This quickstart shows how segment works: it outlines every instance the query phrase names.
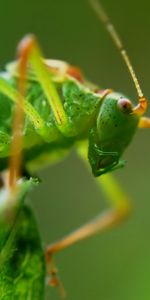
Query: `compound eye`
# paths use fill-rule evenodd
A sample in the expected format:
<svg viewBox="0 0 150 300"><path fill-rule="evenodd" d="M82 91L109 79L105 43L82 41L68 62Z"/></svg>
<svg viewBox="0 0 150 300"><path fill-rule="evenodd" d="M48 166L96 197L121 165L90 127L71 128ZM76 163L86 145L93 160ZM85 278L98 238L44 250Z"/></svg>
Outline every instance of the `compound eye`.
<svg viewBox="0 0 150 300"><path fill-rule="evenodd" d="M121 111L125 113L131 113L132 111L132 104L130 100L126 98L121 98L119 99L117 104Z"/></svg>

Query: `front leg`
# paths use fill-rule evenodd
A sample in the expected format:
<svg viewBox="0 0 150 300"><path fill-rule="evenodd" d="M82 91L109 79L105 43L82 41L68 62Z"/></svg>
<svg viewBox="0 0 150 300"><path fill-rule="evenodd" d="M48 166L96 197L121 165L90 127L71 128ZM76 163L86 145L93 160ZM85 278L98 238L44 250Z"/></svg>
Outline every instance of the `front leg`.
<svg viewBox="0 0 150 300"><path fill-rule="evenodd" d="M52 258L55 253L60 251L76 243L97 233L102 232L115 226L119 223L125 218L127 217L130 211L130 205L128 197L114 178L109 174L100 177L95 180L97 185L102 188L108 197L111 207L111 208L99 214L92 220L86 224L69 234L65 237L48 246L46 254L47 264L48 262L48 269L49 273L53 278L53 273L51 268ZM88 166L87 153L87 144L86 146L78 148L78 153L80 156L86 163Z"/></svg>

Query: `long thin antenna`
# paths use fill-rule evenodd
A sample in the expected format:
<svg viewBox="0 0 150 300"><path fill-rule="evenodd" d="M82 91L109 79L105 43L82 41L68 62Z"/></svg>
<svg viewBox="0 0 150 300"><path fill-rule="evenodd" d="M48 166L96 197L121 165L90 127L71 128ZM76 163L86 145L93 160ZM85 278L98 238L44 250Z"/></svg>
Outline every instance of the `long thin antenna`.
<svg viewBox="0 0 150 300"><path fill-rule="evenodd" d="M110 35L114 43L117 47L128 69L134 83L139 99L139 103L133 110L134 113L140 115L142 115L145 111L147 107L147 101L143 93L136 75L128 55L126 49L125 49L121 40L115 28L104 9L100 2L97 0L89 0L90 3L93 9L96 13L101 22L103 23L106 29Z"/></svg>

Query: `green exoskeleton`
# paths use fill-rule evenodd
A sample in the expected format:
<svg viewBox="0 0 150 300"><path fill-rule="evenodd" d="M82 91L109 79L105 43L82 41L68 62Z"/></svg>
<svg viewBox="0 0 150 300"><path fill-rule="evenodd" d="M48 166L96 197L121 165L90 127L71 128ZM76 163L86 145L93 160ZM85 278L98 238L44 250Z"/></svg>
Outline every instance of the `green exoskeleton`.
<svg viewBox="0 0 150 300"><path fill-rule="evenodd" d="M124 162L121 157L124 151L131 141L138 128L150 128L150 119L143 116L147 107L147 101L142 91L126 51L113 25L97 0L91 0L92 7L106 28L120 52L129 71L137 91L139 100L137 104L132 103L126 96L109 89L103 90L87 81L79 69L63 61L44 60L35 36L29 35L20 42L18 49L18 60L7 65L5 72L0 73L0 169L2 173L8 168L9 172L6 182L1 184L1 220L3 229L1 233L1 252L0 256L1 264L0 288L4 295L3 299L9 299L7 292L3 289L4 281L16 298L23 295L21 299L41 299L38 292L42 295L45 272L45 262L43 258L43 252L36 224L31 211L25 205L23 200L29 189L36 182L31 177L32 173L47 164L64 158L72 147L76 148L77 153L90 167L98 185L102 187L108 196L112 208L104 213L100 213L96 218L59 241L49 246L46 252L46 259L48 266L48 271L52 276L52 284L59 285L52 263L53 254L85 238L115 225L127 216L130 210L128 198L109 172L124 166ZM16 270L16 278L9 277L14 266ZM34 286L39 280L39 290L34 290ZM29 282L24 279L26 272L29 277ZM15 287L12 287L12 280L15 280ZM27 179L24 179L24 174L28 174ZM8 217L11 221L8 227ZM27 295L24 289L28 290Z"/></svg>

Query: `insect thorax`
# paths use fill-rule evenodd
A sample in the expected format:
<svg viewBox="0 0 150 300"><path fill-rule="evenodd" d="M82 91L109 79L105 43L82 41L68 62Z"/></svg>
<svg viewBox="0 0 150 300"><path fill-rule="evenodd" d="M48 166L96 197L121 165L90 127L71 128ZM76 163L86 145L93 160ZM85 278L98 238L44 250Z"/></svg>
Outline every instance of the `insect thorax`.
<svg viewBox="0 0 150 300"><path fill-rule="evenodd" d="M69 148L78 140L88 136L89 129L93 123L100 103L100 97L75 80L68 79L61 82L55 82L56 87L70 123L73 129L73 133L71 137L65 137L58 129L52 112L49 104L38 81L34 80L27 81L27 85L26 100L30 103L39 114L48 128L49 135L47 141L43 141L43 140L27 115L25 118L23 134L23 147L27 160L34 160L38 156L44 156L46 161L48 156L55 148L55 152ZM0 98L1 111L0 114L0 133L2 137L3 132L12 139L12 128L13 116L15 108L15 103L1 93ZM17 89L18 87L18 81L16 78L9 76L7 78L6 73L5 78L9 84ZM10 152L10 142L8 145L1 149L0 154L1 157L8 157ZM43 165L43 158L42 163Z"/></svg>

